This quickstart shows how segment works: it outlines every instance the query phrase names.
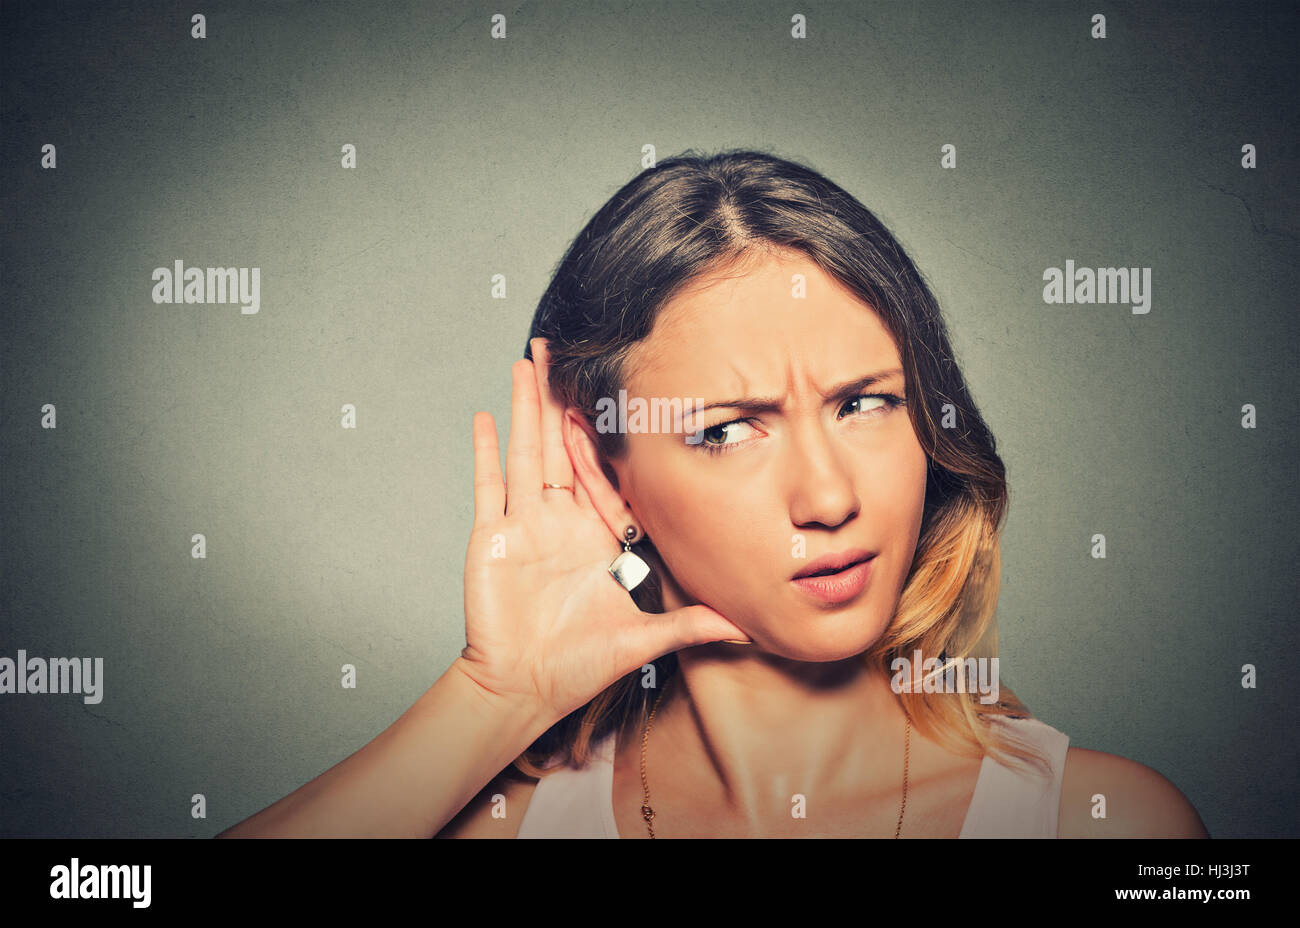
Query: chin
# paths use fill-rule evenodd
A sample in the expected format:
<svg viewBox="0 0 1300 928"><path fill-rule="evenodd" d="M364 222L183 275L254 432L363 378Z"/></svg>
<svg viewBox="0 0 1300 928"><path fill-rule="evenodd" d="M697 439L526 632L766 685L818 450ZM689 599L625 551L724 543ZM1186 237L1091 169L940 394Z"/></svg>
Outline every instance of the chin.
<svg viewBox="0 0 1300 928"><path fill-rule="evenodd" d="M805 648L776 650L771 648L761 648L766 652L793 661L808 663L833 663L849 660L861 654L865 647L857 649L843 650L809 649Z"/></svg>
<svg viewBox="0 0 1300 928"><path fill-rule="evenodd" d="M821 633L809 633L806 629L792 634L789 626L781 629L771 630L756 628L747 632L754 641L756 646L765 652L791 660L822 663L847 660L856 657L869 649L878 639L883 628L864 628L862 623L855 623L853 628L826 629Z"/></svg>

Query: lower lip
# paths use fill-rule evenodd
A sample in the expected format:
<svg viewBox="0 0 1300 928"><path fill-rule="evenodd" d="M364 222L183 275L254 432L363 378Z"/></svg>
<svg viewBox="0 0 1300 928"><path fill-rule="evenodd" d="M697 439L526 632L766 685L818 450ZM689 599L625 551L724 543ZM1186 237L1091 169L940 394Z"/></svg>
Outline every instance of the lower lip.
<svg viewBox="0 0 1300 928"><path fill-rule="evenodd" d="M827 603L836 604L848 601L857 596L866 586L874 558L870 558L836 574L812 577L797 578L790 582L817 599Z"/></svg>

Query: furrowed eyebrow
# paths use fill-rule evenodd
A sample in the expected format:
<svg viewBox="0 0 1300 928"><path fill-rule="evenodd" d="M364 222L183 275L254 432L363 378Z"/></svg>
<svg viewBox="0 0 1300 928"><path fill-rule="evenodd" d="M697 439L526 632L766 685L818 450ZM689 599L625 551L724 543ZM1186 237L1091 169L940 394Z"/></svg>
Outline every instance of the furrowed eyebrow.
<svg viewBox="0 0 1300 928"><path fill-rule="evenodd" d="M822 395L826 399L852 398L869 389L874 385L894 377L902 376L903 372L901 367L879 372L833 386L830 390ZM782 406L780 398L738 398L710 403L700 406L694 407L693 411L697 413L716 408L733 408L752 413L779 412Z"/></svg>

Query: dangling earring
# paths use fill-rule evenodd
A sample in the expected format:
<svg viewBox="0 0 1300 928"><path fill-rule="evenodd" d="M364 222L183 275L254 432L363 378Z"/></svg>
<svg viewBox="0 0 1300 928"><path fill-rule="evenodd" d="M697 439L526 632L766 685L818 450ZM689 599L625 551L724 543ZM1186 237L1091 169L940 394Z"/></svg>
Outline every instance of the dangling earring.
<svg viewBox="0 0 1300 928"><path fill-rule="evenodd" d="M624 551L617 556L609 566L609 572L629 593L642 582L650 572L650 566L630 548L631 541L637 536L637 530L634 526L630 525L625 528Z"/></svg>

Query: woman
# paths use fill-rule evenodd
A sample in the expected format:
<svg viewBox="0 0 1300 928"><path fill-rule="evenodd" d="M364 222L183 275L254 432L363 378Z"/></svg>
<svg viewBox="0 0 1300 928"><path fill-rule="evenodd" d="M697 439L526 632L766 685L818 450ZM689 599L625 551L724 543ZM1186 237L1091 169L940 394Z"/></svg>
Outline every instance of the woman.
<svg viewBox="0 0 1300 928"><path fill-rule="evenodd" d="M973 657L991 620L998 586L998 533L1008 499L1002 461L957 369L938 306L913 264L877 218L841 188L805 167L755 151L729 151L709 158L683 155L640 173L601 208L570 246L538 308L524 360L516 362L504 481L494 422L486 412L474 417L475 515L465 573L466 649L408 713L363 749L225 835L595 836L1206 837L1197 812L1174 786L1151 769L1117 756L1075 748L1008 693L934 691L941 659ZM672 421L635 415L638 408L683 409Z"/></svg>

